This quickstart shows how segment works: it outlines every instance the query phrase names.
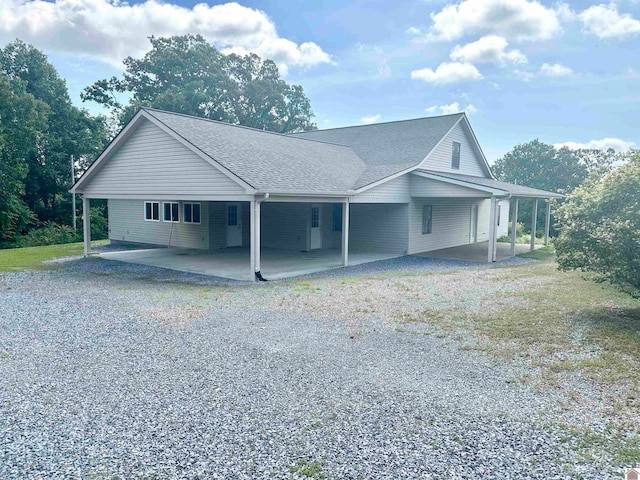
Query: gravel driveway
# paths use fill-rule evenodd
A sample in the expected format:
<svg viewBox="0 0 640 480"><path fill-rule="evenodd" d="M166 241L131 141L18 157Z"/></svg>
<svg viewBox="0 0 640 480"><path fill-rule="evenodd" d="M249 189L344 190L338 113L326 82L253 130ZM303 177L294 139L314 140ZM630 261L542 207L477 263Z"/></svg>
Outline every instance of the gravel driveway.
<svg viewBox="0 0 640 480"><path fill-rule="evenodd" d="M613 478L604 464L580 462L564 432L553 426L556 416L553 396L536 394L515 380L520 373L418 328L401 328L394 318L398 308L420 308L421 302L468 302L470 308L482 308L482 298L500 291L490 280L499 270L476 267L450 275L452 284L471 281L475 286L465 298L430 295L430 287L443 280L439 273L406 277L403 268L347 277L334 274L302 280L251 285L221 283L174 272L90 259L74 261L49 271L0 274L0 478L166 479L181 478L365 478L488 478ZM423 296L402 295L404 281L419 282Z"/></svg>

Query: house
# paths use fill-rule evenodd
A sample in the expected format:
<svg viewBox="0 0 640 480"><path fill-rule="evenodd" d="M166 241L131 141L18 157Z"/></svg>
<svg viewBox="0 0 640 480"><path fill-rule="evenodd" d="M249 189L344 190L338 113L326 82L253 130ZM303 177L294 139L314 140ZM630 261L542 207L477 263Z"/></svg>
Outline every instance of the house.
<svg viewBox="0 0 640 480"><path fill-rule="evenodd" d="M332 251L338 264L349 265L350 257L366 252L398 256L487 241L487 261L496 261L496 238L507 233L508 217L517 218L518 199L534 199L534 210L544 201L561 195L495 180L465 113L284 135L148 108L141 108L71 189L83 197L83 211L89 211L91 199L108 199L110 242L131 242L197 250L212 257L232 248L246 264L242 268L248 278L261 271L261 254L277 251L281 258L306 252ZM90 249L89 221L84 224L85 255Z"/></svg>

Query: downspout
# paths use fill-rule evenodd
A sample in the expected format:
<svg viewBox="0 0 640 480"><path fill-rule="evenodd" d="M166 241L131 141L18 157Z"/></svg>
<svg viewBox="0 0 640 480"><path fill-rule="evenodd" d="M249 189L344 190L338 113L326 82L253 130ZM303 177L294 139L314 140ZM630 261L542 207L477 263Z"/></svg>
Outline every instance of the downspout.
<svg viewBox="0 0 640 480"><path fill-rule="evenodd" d="M256 243L258 254L261 248L260 244L259 237L261 233L261 220L262 219L258 218L255 233L258 238ZM255 208L254 213L260 209L260 204L269 198L270 194L266 192L261 199L255 199ZM255 272L255 276L257 280L261 282L264 281L269 281L263 277L260 270L260 266L258 264L258 268ZM255 258L260 258L259 253Z"/></svg>

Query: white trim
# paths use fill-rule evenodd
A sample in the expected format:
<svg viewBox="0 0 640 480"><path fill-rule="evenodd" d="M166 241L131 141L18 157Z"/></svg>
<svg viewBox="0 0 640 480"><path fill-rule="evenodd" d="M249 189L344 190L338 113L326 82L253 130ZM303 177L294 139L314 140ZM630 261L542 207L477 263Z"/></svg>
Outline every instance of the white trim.
<svg viewBox="0 0 640 480"><path fill-rule="evenodd" d="M144 205L143 216L145 221L156 222L160 222L160 201L144 201ZM146 205L148 204L152 204L158 204L158 219L149 218L146 218ZM153 217L153 205L151 208L151 217Z"/></svg>
<svg viewBox="0 0 640 480"><path fill-rule="evenodd" d="M480 185L465 181L461 180L453 179L435 174L428 173L420 171L411 172L415 175L430 179L464 187L489 193L499 196L509 196L508 192L503 190Z"/></svg>
<svg viewBox="0 0 640 480"><path fill-rule="evenodd" d="M192 224L197 225L201 224L202 209L201 202L185 201L180 203L182 203L183 224ZM196 222L197 221L193 221L193 205L198 205L200 208L200 220ZM191 205L191 215L192 221L187 221L186 219L185 208L186 205Z"/></svg>
<svg viewBox="0 0 640 480"><path fill-rule="evenodd" d="M178 201L163 201L162 203L163 207L162 212L162 221L168 223L180 223L180 202ZM175 220L166 220L166 214L165 205L168 205L166 204L173 205L178 205L178 220L174 221ZM173 209L171 206L170 209L171 218L173 217L172 212L173 214Z"/></svg>
<svg viewBox="0 0 640 480"><path fill-rule="evenodd" d="M251 195L231 195L227 196L223 195L178 195L172 194L165 197L153 194L154 195L144 194L134 194L130 195L126 194L109 194L109 196L84 194L87 198L96 199L130 200L146 200L150 197L158 198L159 201L190 201L194 202L203 201L216 201L223 202L236 201L240 202L249 201L254 197Z"/></svg>

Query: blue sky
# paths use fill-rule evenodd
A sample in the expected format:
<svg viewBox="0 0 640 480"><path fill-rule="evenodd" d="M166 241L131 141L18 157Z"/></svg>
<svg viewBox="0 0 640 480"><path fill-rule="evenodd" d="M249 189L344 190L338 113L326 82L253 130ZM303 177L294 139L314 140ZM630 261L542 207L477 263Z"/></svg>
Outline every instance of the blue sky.
<svg viewBox="0 0 640 480"><path fill-rule="evenodd" d="M44 51L67 82L73 101L95 113L101 113L100 105L80 102L81 89L97 80L122 73L121 59L128 55L141 56L149 46L146 37L199 32L223 51L252 52L276 60L287 81L302 84L311 101L319 128L398 120L465 110L490 163L518 144L537 138L548 143L601 148L610 146L620 150L640 146L639 114L640 108L640 0L549 2L522 0L465 0L323 1L291 0L224 2L172 1L60 0L52 1L4 0L0 2L0 45L19 37Z"/></svg>

